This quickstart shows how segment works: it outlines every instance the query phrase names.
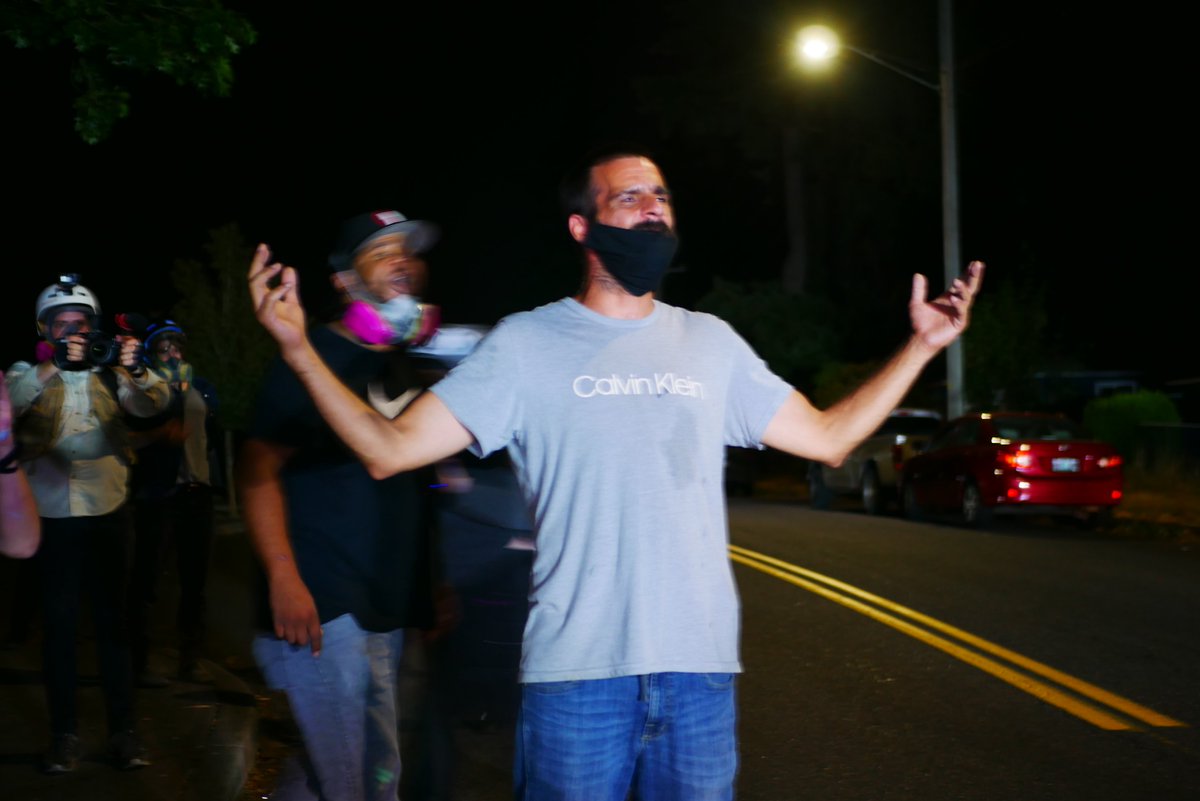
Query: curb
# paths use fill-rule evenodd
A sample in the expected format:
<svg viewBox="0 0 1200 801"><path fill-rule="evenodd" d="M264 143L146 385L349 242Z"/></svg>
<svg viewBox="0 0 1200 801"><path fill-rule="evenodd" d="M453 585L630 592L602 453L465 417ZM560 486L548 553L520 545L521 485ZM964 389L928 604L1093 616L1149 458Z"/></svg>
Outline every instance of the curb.
<svg viewBox="0 0 1200 801"><path fill-rule="evenodd" d="M179 801L214 801L221 799L232 801L238 797L254 764L258 734L258 713L254 694L246 683L214 662L201 660L203 668L211 678L211 683L195 694L193 708L207 708L210 717L204 735L197 735L193 758L187 759L178 796Z"/></svg>

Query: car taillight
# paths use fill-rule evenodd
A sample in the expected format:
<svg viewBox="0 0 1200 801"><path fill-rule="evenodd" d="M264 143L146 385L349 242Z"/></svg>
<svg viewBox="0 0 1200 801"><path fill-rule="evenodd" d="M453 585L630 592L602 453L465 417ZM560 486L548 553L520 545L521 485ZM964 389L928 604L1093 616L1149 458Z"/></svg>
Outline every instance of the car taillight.
<svg viewBox="0 0 1200 801"><path fill-rule="evenodd" d="M1102 469L1120 467L1123 463L1122 456L1114 454L1097 460L1097 466Z"/></svg>
<svg viewBox="0 0 1200 801"><path fill-rule="evenodd" d="M1008 451L1000 451L997 455L997 460L1005 467L1020 469L1027 469L1033 466L1034 462L1034 458L1032 454L1027 451L1021 450L1016 452Z"/></svg>
<svg viewBox="0 0 1200 801"><path fill-rule="evenodd" d="M892 449L892 460L894 468L897 473L901 470L903 463L903 448L901 444L893 444Z"/></svg>

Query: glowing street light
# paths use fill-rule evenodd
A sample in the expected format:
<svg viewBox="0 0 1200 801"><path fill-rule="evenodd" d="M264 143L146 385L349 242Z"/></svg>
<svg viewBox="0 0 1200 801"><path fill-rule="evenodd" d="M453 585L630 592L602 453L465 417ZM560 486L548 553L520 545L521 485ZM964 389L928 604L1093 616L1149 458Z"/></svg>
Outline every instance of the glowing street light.
<svg viewBox="0 0 1200 801"><path fill-rule="evenodd" d="M832 29L822 25L811 25L802 29L799 33L796 40L797 50L802 60L810 63L821 64L826 64L837 55L840 45L840 40Z"/></svg>
<svg viewBox="0 0 1200 801"><path fill-rule="evenodd" d="M848 50L901 75L927 88L940 93L940 86L885 60L874 53L842 42L832 29L821 25L810 25L801 30L797 36L796 43L797 53L802 61L819 66L831 63L838 55L841 49Z"/></svg>
<svg viewBox="0 0 1200 801"><path fill-rule="evenodd" d="M936 92L940 97L942 175L944 280L947 288L961 272L958 202L957 143L954 99L955 95L954 82L951 0L939 0L939 43L940 59L939 82L933 83L884 59L876 54L842 42L831 29L820 25L810 25L801 30L796 39L797 56L805 63L812 65L830 64L843 48ZM960 336L947 349L947 416L952 419L964 412L963 376L963 344Z"/></svg>

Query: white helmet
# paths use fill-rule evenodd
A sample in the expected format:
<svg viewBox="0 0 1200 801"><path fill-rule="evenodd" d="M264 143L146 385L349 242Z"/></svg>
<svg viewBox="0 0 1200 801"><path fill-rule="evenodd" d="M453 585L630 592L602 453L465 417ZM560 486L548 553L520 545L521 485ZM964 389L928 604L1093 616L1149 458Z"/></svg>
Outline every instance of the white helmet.
<svg viewBox="0 0 1200 801"><path fill-rule="evenodd" d="M58 282L46 288L39 294L36 304L36 322L39 335L44 336L47 325L56 310L63 310L63 307L78 307L77 311L84 311L93 316L93 326L101 312L99 302L91 291L78 283L78 276L74 274L61 275Z"/></svg>

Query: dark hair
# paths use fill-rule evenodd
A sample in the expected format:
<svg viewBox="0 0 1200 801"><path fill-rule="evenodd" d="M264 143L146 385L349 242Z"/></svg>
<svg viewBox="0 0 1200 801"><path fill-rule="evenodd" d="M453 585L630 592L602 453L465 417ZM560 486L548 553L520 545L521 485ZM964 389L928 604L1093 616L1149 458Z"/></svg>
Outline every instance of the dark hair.
<svg viewBox="0 0 1200 801"><path fill-rule="evenodd" d="M627 143L601 145L592 149L565 174L560 182L559 193L561 207L565 217L578 214L589 220L593 220L598 210L595 196L595 188L592 183L592 169L622 158L646 158L657 163L656 159L646 148Z"/></svg>

